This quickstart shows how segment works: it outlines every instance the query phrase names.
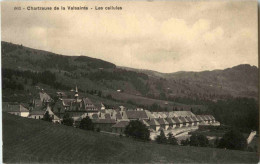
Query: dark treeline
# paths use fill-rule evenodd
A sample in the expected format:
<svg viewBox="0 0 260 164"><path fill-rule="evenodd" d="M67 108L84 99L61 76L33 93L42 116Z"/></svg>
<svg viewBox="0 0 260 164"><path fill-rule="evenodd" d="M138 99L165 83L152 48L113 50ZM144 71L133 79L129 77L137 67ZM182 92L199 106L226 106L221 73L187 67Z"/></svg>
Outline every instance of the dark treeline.
<svg viewBox="0 0 260 164"><path fill-rule="evenodd" d="M3 81L2 85L3 84L2 88L4 89L8 89L9 87L9 89L18 90L24 90L24 88L23 84L20 83L13 79L11 79L3 78L2 83Z"/></svg>
<svg viewBox="0 0 260 164"><path fill-rule="evenodd" d="M71 88L65 85L60 82L57 82L56 75L53 73L49 71L40 72L24 71L15 70L11 69L7 69L3 68L2 70L3 82L3 86L7 88L14 89L19 89L12 86L10 86L9 82L12 81L13 81L13 77L20 77L26 79L31 79L32 81L32 85L37 85L35 84L40 83L48 85L56 89L60 89L69 90L67 89Z"/></svg>
<svg viewBox="0 0 260 164"><path fill-rule="evenodd" d="M148 77L146 74L129 71L121 69L117 69L111 72L109 71L101 71L85 73L82 72L81 75L82 76L91 80L94 81L108 80L110 81L114 80L121 81L127 81L131 83L136 89L144 95L149 91L149 87L146 81L147 79L148 81Z"/></svg>
<svg viewBox="0 0 260 164"><path fill-rule="evenodd" d="M249 132L252 130L258 130L259 125L259 121L258 116L259 116L258 112L258 107L259 105L255 99L251 98L234 98L232 99L220 100L215 103L212 103L208 105L208 109L211 114L222 124L229 125L233 127L236 127L244 131Z"/></svg>
<svg viewBox="0 0 260 164"><path fill-rule="evenodd" d="M1 46L2 46L1 50L2 54L11 52L16 50L19 49L23 48L23 46L22 45L18 45L12 44L5 42L1 42Z"/></svg>
<svg viewBox="0 0 260 164"><path fill-rule="evenodd" d="M77 68L77 66L70 63L70 58L68 56L64 56L52 53L51 53L47 55L45 59L41 60L31 60L29 57L28 62L34 66L39 66L43 69L48 68L53 68L61 70L70 71L75 71Z"/></svg>
<svg viewBox="0 0 260 164"><path fill-rule="evenodd" d="M114 64L98 59L91 58L86 56L81 56L77 57L74 61L76 61L81 62L92 68L115 68L116 66ZM94 60L95 62L92 61Z"/></svg>

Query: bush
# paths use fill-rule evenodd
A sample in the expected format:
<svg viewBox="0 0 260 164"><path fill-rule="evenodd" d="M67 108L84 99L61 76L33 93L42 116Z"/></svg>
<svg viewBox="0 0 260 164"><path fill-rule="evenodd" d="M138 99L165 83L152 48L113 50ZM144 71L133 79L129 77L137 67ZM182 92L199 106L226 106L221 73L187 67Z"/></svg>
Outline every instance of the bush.
<svg viewBox="0 0 260 164"><path fill-rule="evenodd" d="M218 147L220 148L224 148L236 150L245 150L245 149L247 146L247 142L244 136L238 131L233 129L233 130L230 131L225 134L224 135L220 141L219 140L219 144Z"/></svg>
<svg viewBox="0 0 260 164"><path fill-rule="evenodd" d="M68 113L66 113L63 117L63 119L61 123L67 126L73 126L74 120L70 117Z"/></svg>
<svg viewBox="0 0 260 164"><path fill-rule="evenodd" d="M177 139L174 137L172 133L168 133L167 137L168 135L168 143L172 145L178 145Z"/></svg>
<svg viewBox="0 0 260 164"><path fill-rule="evenodd" d="M190 138L190 146L197 146L204 147L209 146L209 142L206 136L205 136L201 134L197 135L198 134L193 134Z"/></svg>
<svg viewBox="0 0 260 164"><path fill-rule="evenodd" d="M100 128L97 128L96 131L99 132L101 131Z"/></svg>
<svg viewBox="0 0 260 164"><path fill-rule="evenodd" d="M151 140L150 139L150 133L147 127L141 122L137 120L133 120L135 121L130 121L130 122L126 127L124 132L126 136L131 137L145 141Z"/></svg>
<svg viewBox="0 0 260 164"><path fill-rule="evenodd" d="M160 133L161 134L156 137L156 142L160 144L166 144L167 143L167 139L165 135L163 130L161 130Z"/></svg>
<svg viewBox="0 0 260 164"><path fill-rule="evenodd" d="M48 110L44 115L42 119L42 120L50 122L52 122L52 118L50 116Z"/></svg>
<svg viewBox="0 0 260 164"><path fill-rule="evenodd" d="M189 139L185 139L187 140L182 140L181 143L182 146L188 146L190 142L189 143Z"/></svg>
<svg viewBox="0 0 260 164"><path fill-rule="evenodd" d="M94 128L94 124L93 124L91 119L87 116L85 117L87 118L83 118L80 123L79 128L81 129L88 130L92 130L93 132ZM99 130L100 132L100 129Z"/></svg>

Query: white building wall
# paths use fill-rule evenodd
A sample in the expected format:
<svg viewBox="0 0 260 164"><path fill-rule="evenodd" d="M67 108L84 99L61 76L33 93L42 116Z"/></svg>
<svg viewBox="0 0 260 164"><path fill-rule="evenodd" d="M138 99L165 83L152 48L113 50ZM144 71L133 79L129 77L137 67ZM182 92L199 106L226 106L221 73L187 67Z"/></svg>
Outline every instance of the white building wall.
<svg viewBox="0 0 260 164"><path fill-rule="evenodd" d="M24 117L28 117L29 116L29 112L21 112L21 115L19 116Z"/></svg>

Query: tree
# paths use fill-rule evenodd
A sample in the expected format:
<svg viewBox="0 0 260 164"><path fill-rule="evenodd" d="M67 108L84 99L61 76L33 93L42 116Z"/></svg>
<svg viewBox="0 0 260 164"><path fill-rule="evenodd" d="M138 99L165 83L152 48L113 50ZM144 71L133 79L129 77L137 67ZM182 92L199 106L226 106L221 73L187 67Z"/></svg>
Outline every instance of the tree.
<svg viewBox="0 0 260 164"><path fill-rule="evenodd" d="M126 136L131 137L145 141L151 140L150 139L150 133L147 127L141 122L137 120L132 120L126 127L124 132Z"/></svg>
<svg viewBox="0 0 260 164"><path fill-rule="evenodd" d="M185 139L187 140L182 140L181 143L182 146L186 146L189 145L189 139Z"/></svg>
<svg viewBox="0 0 260 164"><path fill-rule="evenodd" d="M217 137L215 141L214 142L214 147L218 147L220 141L221 140Z"/></svg>
<svg viewBox="0 0 260 164"><path fill-rule="evenodd" d="M198 137L196 134L194 134L190 137L190 141L189 144L192 146L199 146L199 142Z"/></svg>
<svg viewBox="0 0 260 164"><path fill-rule="evenodd" d="M48 111L47 110L42 119L42 120L50 122L52 122L52 120L51 116L50 116Z"/></svg>
<svg viewBox="0 0 260 164"><path fill-rule="evenodd" d="M163 130L161 130L160 133L161 134L156 137L156 142L160 144L166 144L167 143L167 139L165 135Z"/></svg>
<svg viewBox="0 0 260 164"><path fill-rule="evenodd" d="M199 146L204 147L210 146L209 145L209 141L206 136L205 136L201 134L199 136L198 134Z"/></svg>
<svg viewBox="0 0 260 164"><path fill-rule="evenodd" d="M168 135L168 143L172 145L178 145L177 139L174 137L172 133L168 133L167 137Z"/></svg>
<svg viewBox="0 0 260 164"><path fill-rule="evenodd" d="M220 148L224 148L236 150L244 150L247 146L247 142L244 136L238 131L233 129L228 132L224 134L224 135L219 142L218 147Z"/></svg>
<svg viewBox="0 0 260 164"><path fill-rule="evenodd" d="M102 91L98 91L98 96L101 97L102 95Z"/></svg>
<svg viewBox="0 0 260 164"><path fill-rule="evenodd" d="M81 129L88 130L92 130L93 132L94 128L94 125L91 119L87 116L81 120L79 127Z"/></svg>
<svg viewBox="0 0 260 164"><path fill-rule="evenodd" d="M70 117L68 113L66 113L63 117L63 119L61 123L68 126L72 126L74 122L74 120Z"/></svg>
<svg viewBox="0 0 260 164"><path fill-rule="evenodd" d="M209 145L209 142L207 138L205 138L207 137L201 134L197 135L198 134L193 134L190 138L190 146L196 146L205 147Z"/></svg>

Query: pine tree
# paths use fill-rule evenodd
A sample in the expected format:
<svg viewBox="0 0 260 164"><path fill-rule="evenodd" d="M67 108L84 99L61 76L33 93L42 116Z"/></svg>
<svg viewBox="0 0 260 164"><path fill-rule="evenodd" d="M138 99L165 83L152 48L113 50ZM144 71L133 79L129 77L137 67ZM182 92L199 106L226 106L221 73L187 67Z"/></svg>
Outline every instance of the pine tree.
<svg viewBox="0 0 260 164"><path fill-rule="evenodd" d="M94 124L93 124L91 119L87 116L87 117L82 119L79 126L80 129L88 130L92 130L93 132L94 128Z"/></svg>
<svg viewBox="0 0 260 164"><path fill-rule="evenodd" d="M172 133L168 133L167 137L168 135L168 143L174 145L178 145L177 139L174 137Z"/></svg>
<svg viewBox="0 0 260 164"><path fill-rule="evenodd" d="M126 127L124 133L127 135L125 136L131 137L145 141L151 140L150 139L150 133L147 127L141 122L137 120L132 120L134 121L130 121L130 122Z"/></svg>
<svg viewBox="0 0 260 164"><path fill-rule="evenodd" d="M52 122L52 118L50 116L48 111L47 110L42 119L42 120L50 122Z"/></svg>
<svg viewBox="0 0 260 164"><path fill-rule="evenodd" d="M62 122L61 123L68 126L72 126L74 122L74 120L70 117L68 113L66 113L63 118Z"/></svg>
<svg viewBox="0 0 260 164"><path fill-rule="evenodd" d="M166 144L167 143L167 139L165 135L163 130L161 130L160 133L161 134L156 137L156 142L160 144Z"/></svg>

